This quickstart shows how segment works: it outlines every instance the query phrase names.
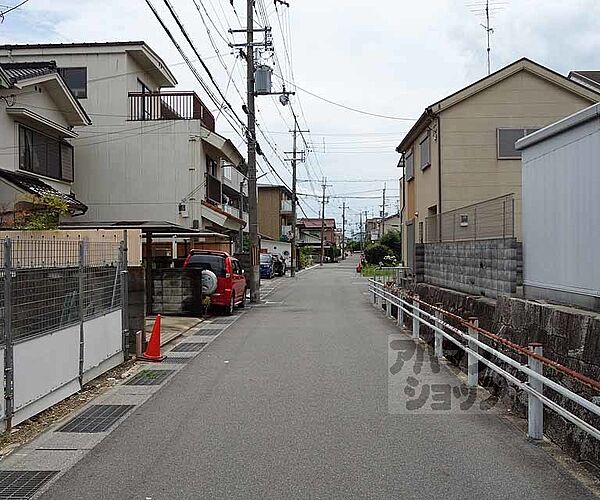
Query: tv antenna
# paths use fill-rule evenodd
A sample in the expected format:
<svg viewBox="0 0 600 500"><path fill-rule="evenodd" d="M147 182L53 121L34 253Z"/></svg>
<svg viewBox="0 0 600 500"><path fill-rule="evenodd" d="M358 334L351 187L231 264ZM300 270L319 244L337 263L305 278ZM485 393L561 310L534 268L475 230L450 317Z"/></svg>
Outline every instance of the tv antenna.
<svg viewBox="0 0 600 500"><path fill-rule="evenodd" d="M486 33L487 45L486 51L487 53L487 74L491 75L491 34L494 33L494 29L491 25L491 17L496 13L504 9L505 6L508 2L484 0L486 1L483 1L467 4L471 11L477 15L483 17L484 21L481 25L484 29Z"/></svg>

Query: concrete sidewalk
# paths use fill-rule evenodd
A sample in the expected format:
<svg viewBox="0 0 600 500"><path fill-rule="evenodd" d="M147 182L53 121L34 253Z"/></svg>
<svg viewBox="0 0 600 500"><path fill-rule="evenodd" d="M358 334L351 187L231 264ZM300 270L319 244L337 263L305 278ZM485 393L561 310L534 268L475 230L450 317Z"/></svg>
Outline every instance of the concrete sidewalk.
<svg viewBox="0 0 600 500"><path fill-rule="evenodd" d="M197 317L171 316L161 316L161 347L169 343L175 339L183 335L191 329L199 325L204 319ZM145 322L145 330L146 342L150 339L151 332L157 316L147 316Z"/></svg>

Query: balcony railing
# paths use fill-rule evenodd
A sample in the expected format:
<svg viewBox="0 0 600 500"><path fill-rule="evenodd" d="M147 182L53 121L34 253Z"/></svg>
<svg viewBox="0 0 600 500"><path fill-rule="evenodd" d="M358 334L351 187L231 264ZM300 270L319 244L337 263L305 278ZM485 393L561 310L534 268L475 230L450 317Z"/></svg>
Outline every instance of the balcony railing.
<svg viewBox="0 0 600 500"><path fill-rule="evenodd" d="M281 203L281 212L290 213L292 212L292 202L288 200L282 200Z"/></svg>
<svg viewBox="0 0 600 500"><path fill-rule="evenodd" d="M213 132L215 128L215 120L212 114L202 102L195 92L131 92L128 94L129 106L129 120L138 121L181 120L201 120L204 126Z"/></svg>

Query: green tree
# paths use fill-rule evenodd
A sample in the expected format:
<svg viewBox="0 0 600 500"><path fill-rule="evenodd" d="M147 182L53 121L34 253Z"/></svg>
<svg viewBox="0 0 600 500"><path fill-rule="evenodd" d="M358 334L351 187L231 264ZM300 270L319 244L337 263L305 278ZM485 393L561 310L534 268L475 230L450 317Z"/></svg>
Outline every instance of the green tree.
<svg viewBox="0 0 600 500"><path fill-rule="evenodd" d="M68 213L68 205L66 201L60 197L52 194L45 194L41 196L35 196L28 199L32 206L31 210L26 214L17 226L19 229L30 230L51 230L58 229L60 217Z"/></svg>
<svg viewBox="0 0 600 500"><path fill-rule="evenodd" d="M402 244L401 235L400 231L396 230L387 231L381 238L379 242L383 245L389 248L397 258L397 259L401 259L401 252Z"/></svg>
<svg viewBox="0 0 600 500"><path fill-rule="evenodd" d="M384 257L393 253L389 248L379 243L374 243L367 246L364 251L366 260L369 264L378 265L383 261Z"/></svg>

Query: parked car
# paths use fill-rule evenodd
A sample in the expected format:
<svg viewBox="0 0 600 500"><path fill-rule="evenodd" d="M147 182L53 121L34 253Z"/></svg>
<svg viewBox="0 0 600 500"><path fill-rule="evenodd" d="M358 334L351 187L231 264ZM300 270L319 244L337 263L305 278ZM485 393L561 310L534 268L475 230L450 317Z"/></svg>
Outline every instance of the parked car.
<svg viewBox="0 0 600 500"><path fill-rule="evenodd" d="M272 279L275 274L275 265L273 256L270 254L264 253L260 255L260 278Z"/></svg>
<svg viewBox="0 0 600 500"><path fill-rule="evenodd" d="M286 263L285 259L282 254L275 253L273 255L272 253L274 260L274 271L276 275L280 276L284 276L286 271Z"/></svg>
<svg viewBox="0 0 600 500"><path fill-rule="evenodd" d="M206 250L192 250L184 262L183 268L200 268L204 270L212 271L217 276L217 286L215 291L210 295L211 299L211 304L223 308L228 315L232 314L237 304L240 307L245 307L246 303L246 292L247 288L246 277L238 260L232 257L226 252Z"/></svg>

